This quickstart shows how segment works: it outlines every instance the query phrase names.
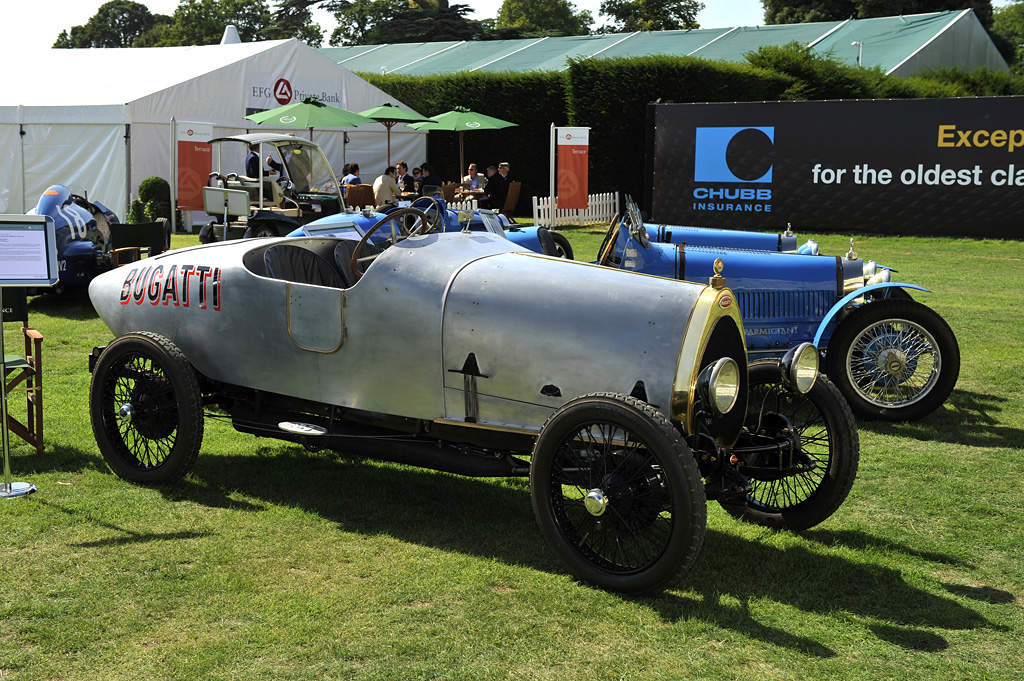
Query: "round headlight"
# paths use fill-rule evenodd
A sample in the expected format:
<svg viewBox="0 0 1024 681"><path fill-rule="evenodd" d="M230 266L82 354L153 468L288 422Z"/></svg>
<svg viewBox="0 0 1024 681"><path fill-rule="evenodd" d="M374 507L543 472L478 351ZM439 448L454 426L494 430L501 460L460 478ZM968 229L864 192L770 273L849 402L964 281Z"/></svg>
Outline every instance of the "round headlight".
<svg viewBox="0 0 1024 681"><path fill-rule="evenodd" d="M701 373L698 379L698 387L703 396L711 405L717 414L723 415L731 411L736 404L740 390L740 372L738 364L732 359L727 357L719 359L716 363L705 368Z"/></svg>
<svg viewBox="0 0 1024 681"><path fill-rule="evenodd" d="M787 352L781 361L783 379L789 388L804 395L811 390L814 385L818 375L819 359L817 349L810 343L803 343Z"/></svg>

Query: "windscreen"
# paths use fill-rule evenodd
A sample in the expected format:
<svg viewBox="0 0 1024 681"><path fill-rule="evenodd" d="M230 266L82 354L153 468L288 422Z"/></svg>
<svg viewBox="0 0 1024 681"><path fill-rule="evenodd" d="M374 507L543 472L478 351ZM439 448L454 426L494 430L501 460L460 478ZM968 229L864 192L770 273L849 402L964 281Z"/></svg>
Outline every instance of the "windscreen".
<svg viewBox="0 0 1024 681"><path fill-rule="evenodd" d="M329 163L320 149L316 147L300 144L284 144L278 148L286 166L288 177L295 186L295 190L299 193L323 193L336 194L338 185Z"/></svg>

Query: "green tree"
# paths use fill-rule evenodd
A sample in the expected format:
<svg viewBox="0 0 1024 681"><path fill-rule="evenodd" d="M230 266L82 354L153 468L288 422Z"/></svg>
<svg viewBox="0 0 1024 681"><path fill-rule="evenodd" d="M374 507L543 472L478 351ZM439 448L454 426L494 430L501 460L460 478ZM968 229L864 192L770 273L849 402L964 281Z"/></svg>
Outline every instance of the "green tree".
<svg viewBox="0 0 1024 681"><path fill-rule="evenodd" d="M534 35L561 35L568 36L589 34L593 18L589 10L577 11L577 7L567 0L504 0L499 10L495 23L495 28L517 28Z"/></svg>
<svg viewBox="0 0 1024 681"><path fill-rule="evenodd" d="M330 45L341 45L470 40L489 37L490 29L486 22L471 20L465 16L472 10L468 5L449 5L446 0L359 0L336 0L323 6L332 10L338 26L332 34Z"/></svg>
<svg viewBox="0 0 1024 681"><path fill-rule="evenodd" d="M323 40L323 30L320 25L312 21L312 7L323 3L319 0L279 0L277 7L272 16L271 25L264 31L263 38L273 40L278 39L297 38L312 47L321 47Z"/></svg>
<svg viewBox="0 0 1024 681"><path fill-rule="evenodd" d="M1019 75L1024 75L1024 0L1014 0L1013 4L996 9L991 32L993 38L1010 64L1013 71Z"/></svg>
<svg viewBox="0 0 1024 681"><path fill-rule="evenodd" d="M62 31L52 47L58 48L110 48L131 47L139 36L154 26L154 17L145 5L127 0L110 0L99 7L95 15L84 25L71 27L70 31Z"/></svg>
<svg viewBox="0 0 1024 681"><path fill-rule="evenodd" d="M770 24L803 23L821 21L838 21L854 18L859 19L936 12L950 10L973 9L982 25L988 27L992 25L993 11L991 0L761 0L765 10L765 23Z"/></svg>
<svg viewBox="0 0 1024 681"><path fill-rule="evenodd" d="M157 24L140 39L140 46L169 46L218 44L222 38L225 28L229 23L235 26L243 43L265 39L264 33L273 25L272 16L266 0L181 0L173 15L169 24Z"/></svg>
<svg viewBox="0 0 1024 681"><path fill-rule="evenodd" d="M695 0L603 0L600 6L600 13L612 17L614 24L601 27L600 32L622 32L691 29L699 28L699 24L696 20L697 13L704 8L704 4Z"/></svg>

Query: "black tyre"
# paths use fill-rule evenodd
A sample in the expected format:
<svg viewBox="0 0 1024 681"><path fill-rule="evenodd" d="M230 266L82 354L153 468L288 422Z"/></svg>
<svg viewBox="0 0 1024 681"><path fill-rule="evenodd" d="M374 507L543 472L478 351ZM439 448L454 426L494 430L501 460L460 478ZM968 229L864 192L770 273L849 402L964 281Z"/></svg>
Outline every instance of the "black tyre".
<svg viewBox="0 0 1024 681"><path fill-rule="evenodd" d="M100 450L109 467L119 476L136 483L153 484L173 482L185 476L196 460L202 440L204 428L202 398L196 374L181 351L166 338L153 333L139 332L119 337L107 346L94 367L90 389L90 411L93 429Z"/></svg>
<svg viewBox="0 0 1024 681"><path fill-rule="evenodd" d="M800 531L817 525L832 515L846 499L855 479L859 462L859 438L851 410L835 386L821 375L806 396L791 392L783 386L780 368L774 363L751 365L748 410L745 426L751 432L789 427L795 432L798 444L797 454L791 462L786 453L774 454L774 460L762 460L757 470L739 468L753 486L743 503L720 502L723 508L733 516L767 527ZM788 465L791 469L782 475L769 469L784 468Z"/></svg>
<svg viewBox="0 0 1024 681"><path fill-rule="evenodd" d="M252 224L244 231L243 238L270 238L279 236L277 228L271 223L264 221L260 221Z"/></svg>
<svg viewBox="0 0 1024 681"><path fill-rule="evenodd" d="M217 242L219 240L215 231L216 225L214 222L210 222L205 224L200 228L199 237L201 244L208 244Z"/></svg>
<svg viewBox="0 0 1024 681"><path fill-rule="evenodd" d="M569 241L563 234L556 232L551 232L551 236L554 242L559 257L570 260L574 260L574 253Z"/></svg>
<svg viewBox="0 0 1024 681"><path fill-rule="evenodd" d="M829 342L825 359L826 372L846 398L856 415L890 421L906 421L922 418L936 409L948 398L956 383L960 368L960 353L955 335L942 317L923 304L908 299L891 299L868 303L841 322Z"/></svg>
<svg viewBox="0 0 1024 681"><path fill-rule="evenodd" d="M550 417L540 432L532 457L530 480L533 507L543 537L565 568L579 579L608 589L636 596L654 594L674 585L684 576L699 554L706 528L706 500L699 471L689 449L670 422L648 404L621 394L595 393L570 401Z"/></svg>

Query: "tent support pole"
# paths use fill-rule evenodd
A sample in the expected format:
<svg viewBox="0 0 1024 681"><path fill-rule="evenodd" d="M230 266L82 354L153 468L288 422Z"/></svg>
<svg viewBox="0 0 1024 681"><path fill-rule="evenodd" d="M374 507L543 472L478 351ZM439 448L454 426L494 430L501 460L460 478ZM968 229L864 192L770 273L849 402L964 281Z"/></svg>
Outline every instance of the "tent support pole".
<svg viewBox="0 0 1024 681"><path fill-rule="evenodd" d="M125 216L126 221L131 201L131 124L125 124L125 147L126 159L125 163L126 173L125 181L126 197L126 205L122 206L122 211L121 215Z"/></svg>

